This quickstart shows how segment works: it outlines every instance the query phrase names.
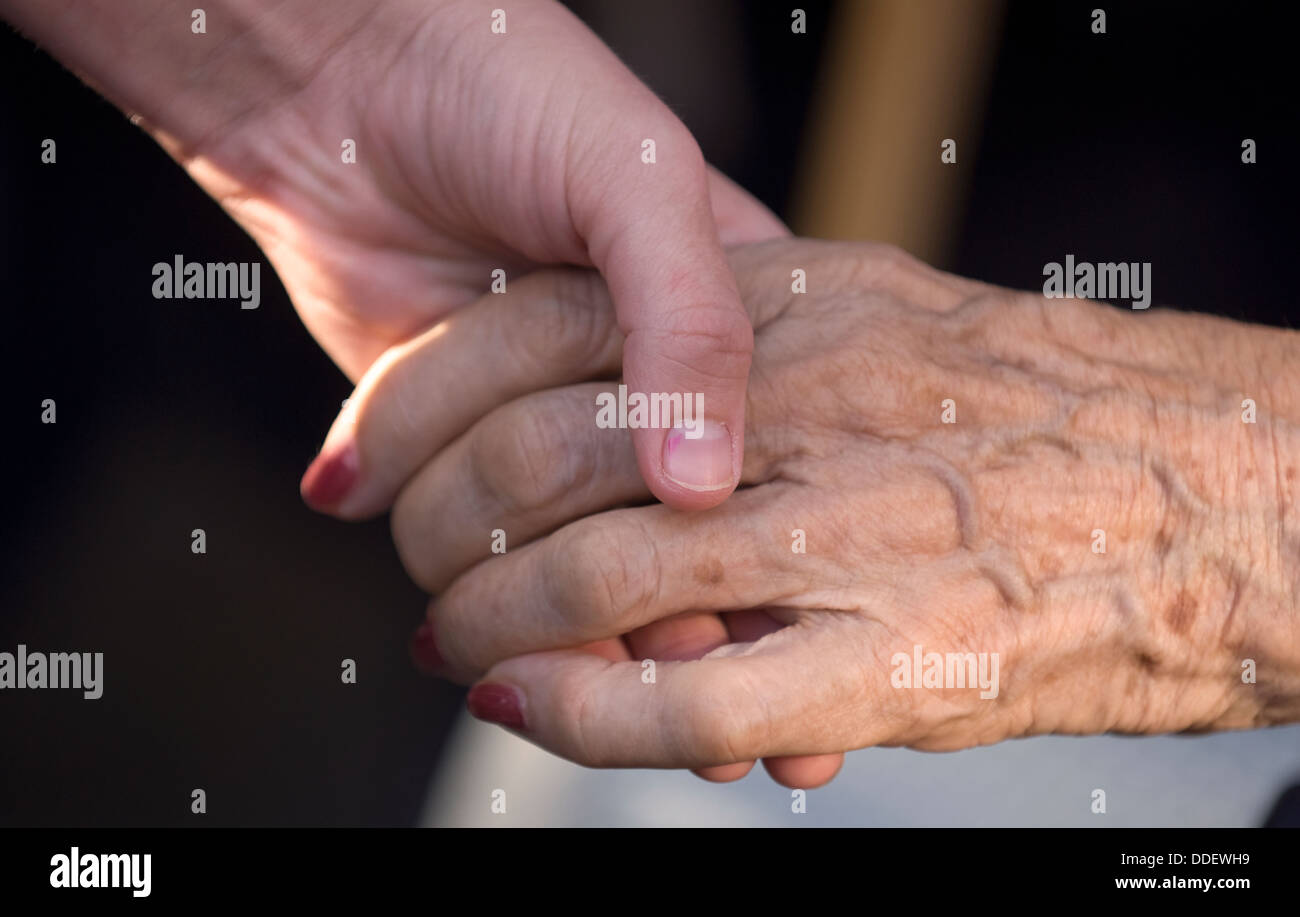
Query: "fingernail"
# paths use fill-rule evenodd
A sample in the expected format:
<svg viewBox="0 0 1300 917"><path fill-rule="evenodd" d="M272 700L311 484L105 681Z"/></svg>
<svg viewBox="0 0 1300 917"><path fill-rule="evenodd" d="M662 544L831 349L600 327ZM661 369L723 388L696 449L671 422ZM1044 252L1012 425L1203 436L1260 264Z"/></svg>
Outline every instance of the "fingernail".
<svg viewBox="0 0 1300 917"><path fill-rule="evenodd" d="M525 730L525 725L522 709L522 699L517 689L507 685L491 683L482 683L474 686L468 693L467 701L469 712L478 719L518 730Z"/></svg>
<svg viewBox="0 0 1300 917"><path fill-rule="evenodd" d="M308 504L316 508L330 508L343 499L356 483L359 470L359 461L355 443L350 439L318 455L308 468L301 481L300 492Z"/></svg>
<svg viewBox="0 0 1300 917"><path fill-rule="evenodd" d="M732 437L726 425L710 420L703 420L698 438L688 438L686 427L676 427L670 430L664 442L663 463L666 476L678 484L690 490L707 491L722 489L734 485L735 478Z"/></svg>
<svg viewBox="0 0 1300 917"><path fill-rule="evenodd" d="M426 621L417 628L410 639L409 648L412 659L417 668L426 674L436 674L444 667L444 662L438 650L433 629L430 623Z"/></svg>

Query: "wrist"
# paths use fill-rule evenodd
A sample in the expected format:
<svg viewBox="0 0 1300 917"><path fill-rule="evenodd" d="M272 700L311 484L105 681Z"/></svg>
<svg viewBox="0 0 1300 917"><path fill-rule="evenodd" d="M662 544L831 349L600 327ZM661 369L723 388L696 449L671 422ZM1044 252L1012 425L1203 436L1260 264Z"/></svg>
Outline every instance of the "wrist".
<svg viewBox="0 0 1300 917"><path fill-rule="evenodd" d="M1202 661L1194 669L1209 703L1204 723L1218 728L1251 727L1300 720L1300 617L1296 613L1300 572L1300 520L1292 510L1300 484L1300 383L1294 367L1300 366L1300 335L1197 315L1169 313L1170 331L1186 356L1177 370L1187 381L1187 409L1166 443L1150 442L1152 453L1170 458L1166 498L1165 538L1156 544L1175 546L1159 557L1156 607L1162 609L1168 626L1181 614L1198 617L1188 634Z"/></svg>
<svg viewBox="0 0 1300 917"><path fill-rule="evenodd" d="M343 0L212 0L204 5L203 33L195 33L190 7L142 3L137 0L0 0L0 14L123 110L138 118L174 151L200 148L232 127L249 114L264 110L294 95L310 82L338 47L367 20L380 14L381 4L354 4Z"/></svg>
<svg viewBox="0 0 1300 917"><path fill-rule="evenodd" d="M1300 335L1294 331L1247 326L1251 338L1244 348L1251 371L1238 403L1237 424L1242 432L1239 450L1243 472L1239 500L1252 525L1253 558L1264 593L1244 629L1242 663L1254 659L1257 724L1266 725L1300 721L1300 513L1300 375Z"/></svg>
<svg viewBox="0 0 1300 917"><path fill-rule="evenodd" d="M1136 315L1093 304L1053 309L1053 346L1088 358L1068 412L1067 439L1093 468L1086 515L1111 538L1093 565L1109 622L1094 677L1114 688L1115 718L1102 727L1137 732L1248 727L1300 720L1300 620L1295 612L1300 569L1300 517L1291 512L1300 481L1299 335L1199 315L1160 310Z"/></svg>

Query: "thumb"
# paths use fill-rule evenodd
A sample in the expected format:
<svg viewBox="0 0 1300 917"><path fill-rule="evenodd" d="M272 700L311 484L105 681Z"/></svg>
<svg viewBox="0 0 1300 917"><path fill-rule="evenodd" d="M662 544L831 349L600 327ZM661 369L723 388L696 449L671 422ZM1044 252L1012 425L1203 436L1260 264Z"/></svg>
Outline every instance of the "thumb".
<svg viewBox="0 0 1300 917"><path fill-rule="evenodd" d="M721 246L711 204L709 174L692 135L660 104L660 111L643 120L623 115L596 151L604 168L581 171L570 184L570 210L576 229L586 242L590 258L606 280L625 339L623 351L626 414L641 474L652 493L666 504L681 509L703 509L722 503L739 482L742 463L746 387L753 347L753 330ZM605 406L618 411L621 426L624 411L622 393L618 404Z"/></svg>

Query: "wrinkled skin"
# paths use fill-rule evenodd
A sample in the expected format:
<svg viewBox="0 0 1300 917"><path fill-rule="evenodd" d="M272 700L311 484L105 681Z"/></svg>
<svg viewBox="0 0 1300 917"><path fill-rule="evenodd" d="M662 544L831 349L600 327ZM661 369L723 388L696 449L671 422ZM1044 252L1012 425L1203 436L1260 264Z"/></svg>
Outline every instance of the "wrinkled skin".
<svg viewBox="0 0 1300 917"><path fill-rule="evenodd" d="M428 610L444 675L513 688L522 708L524 734L554 752L590 765L692 767L721 779L742 775L756 756L790 785L811 785L832 777L842 751L875 744L949 750L1041 733L1156 732L1253 727L1300 718L1300 639L1294 606L1299 541L1290 517L1300 457L1293 369L1298 335L1161 309L1137 314L1085 301L1049 300L944 275L881 246L780 240L736 251L731 259L757 330L742 488L724 505L696 514L644 502L626 432L595 427L595 397L616 379L620 343L598 278L578 273L538 273L509 296L487 298L399 353L357 395L356 434L364 452L401 454L412 429L439 431L440 448L402 490L393 512L393 534L408 572L435 596ZM927 652L1000 654L1000 687L994 699L973 688L895 688L893 656L919 644ZM489 387L545 389L512 401L442 369L448 355L470 351L500 368ZM791 294L792 269L807 271L807 294ZM492 530L508 532L508 553L491 554ZM1258 403L1257 423L1242 423L1242 398ZM1259 683L1243 684L1243 659L1254 659ZM642 681L645 658L658 659L654 684ZM792 550L796 528L806 534L806 554ZM956 422L943 423L944 399L952 399Z"/></svg>

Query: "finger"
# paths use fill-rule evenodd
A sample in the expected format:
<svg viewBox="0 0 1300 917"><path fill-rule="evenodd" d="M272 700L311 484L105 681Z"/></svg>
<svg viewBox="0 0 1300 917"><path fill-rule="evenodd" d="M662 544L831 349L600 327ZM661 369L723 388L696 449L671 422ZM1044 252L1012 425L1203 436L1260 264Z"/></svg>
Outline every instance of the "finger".
<svg viewBox="0 0 1300 917"><path fill-rule="evenodd" d="M665 661L698 659L732 640L727 628L719 614L698 612L655 621L627 634L624 640L633 658L640 658L644 668L646 660ZM749 760L716 767L699 768L692 771L698 776L711 782L730 782L746 777L757 761Z"/></svg>
<svg viewBox="0 0 1300 917"><path fill-rule="evenodd" d="M727 633L726 641L732 643L751 643L786 626L763 609L745 609L717 616L719 621L725 628ZM812 778L820 776L824 767L814 763L823 761L823 756L795 756L781 759L764 759L765 766L777 782L794 787L811 788L814 783L794 784L788 783L785 778ZM696 769L695 774L714 783L738 779L747 775L754 762L746 762L742 764L711 768ZM670 622L656 622L643 630ZM775 760L777 771L772 771Z"/></svg>
<svg viewBox="0 0 1300 917"><path fill-rule="evenodd" d="M539 650L571 646L624 633L670 615L702 609L728 610L765 604L806 587L806 570L790 562L786 538L799 508L785 505L772 490L795 485L771 484L739 493L724 506L702 515L684 515L662 506L615 510L574 522L539 541L488 559L466 572L431 602L428 616L452 673L470 677L503 658ZM755 499L772 501L760 511Z"/></svg>
<svg viewBox="0 0 1300 917"><path fill-rule="evenodd" d="M617 638L610 638L592 642L576 649L601 658L609 662L626 662L632 659L624 640Z"/></svg>
<svg viewBox="0 0 1300 917"><path fill-rule="evenodd" d="M680 661L697 659L730 642L727 628L718 614L711 612L692 612L652 622L626 634L624 639L633 658L657 661Z"/></svg>
<svg viewBox="0 0 1300 917"><path fill-rule="evenodd" d="M579 159L568 183L569 210L595 264L607 281L624 336L623 366L630 397L679 396L688 426L669 427L673 421L650 417L632 432L640 470L654 496L677 509L701 509L723 502L738 483L743 457L745 393L753 346L753 332L720 243L711 205L708 174L695 140L664 106L656 102L641 118L610 112L613 128L606 141ZM654 142L654 162L647 161L644 139Z"/></svg>
<svg viewBox="0 0 1300 917"><path fill-rule="evenodd" d="M415 667L426 675L442 677L445 673L445 663L438 650L431 626L427 620L419 624L408 641L408 652ZM623 638L608 638L586 644L575 649L603 659L608 662L626 662L633 659Z"/></svg>
<svg viewBox="0 0 1300 917"><path fill-rule="evenodd" d="M439 593L461 572L494 553L510 552L576 519L650 496L640 475L627 431L598 429L595 424L596 394L616 388L612 383L591 383L533 393L498 407L435 456L402 490L394 504L391 523L394 540L408 575L427 592Z"/></svg>
<svg viewBox="0 0 1300 917"><path fill-rule="evenodd" d="M460 573L489 556L516 549L579 518L630 503L647 501L651 496L640 474L630 438L624 430L600 428L593 422L599 394L615 391L613 383L590 383L528 394L494 410L431 459L402 489L392 509L392 532L404 567L413 580L430 593L440 593ZM751 448L742 480L753 483L770 458L761 441Z"/></svg>
<svg viewBox="0 0 1300 917"><path fill-rule="evenodd" d="M768 756L763 759L764 766L774 781L791 789L813 789L829 783L840 771L844 763L844 753L792 756Z"/></svg>
<svg viewBox="0 0 1300 917"><path fill-rule="evenodd" d="M423 485L418 478L400 497L394 511L394 528L407 570L427 591L441 590L443 572L453 574L488 553L487 524L477 514L484 503L496 503L495 486L481 492L472 465L456 455L464 441L455 443L431 464L436 465L444 458L451 464L464 470L461 475L443 475L443 486L434 492L445 496L412 495L410 491ZM653 622L626 635L624 658L665 660L696 659L731 640L727 628L716 614L698 613ZM576 478L585 483L576 487L548 487L568 508L563 512L586 513L589 506L567 500L580 492L593 495L597 502L646 494L626 439L618 438L618 461L587 463L588 470ZM577 391L584 407L592 402L584 386L536 395L511 404L527 406L522 418L558 413L542 408L542 402ZM530 524L539 517L501 517L512 538L528 538ZM744 767L736 766L700 775L717 781L743 778L754 762ZM509 404L483 421L489 424L498 413L504 418L499 429L505 431L523 429L508 412ZM601 493L609 482L620 476L626 489L622 494ZM445 540L418 531L419 525L426 524L447 536ZM483 538L450 538L450 534L483 531ZM439 506L439 512L423 513L410 507L422 505ZM433 561L437 572L431 574L419 565L425 559ZM486 454L498 456L507 455L508 451L490 445ZM412 552L409 547L416 542L430 546L426 551ZM509 469L509 460L482 467ZM503 482L517 477L507 469L500 475ZM527 448L535 447L538 439L528 436ZM494 436L486 436L483 443L494 443ZM544 499L539 505L545 507L551 502ZM464 474L469 480L457 481Z"/></svg>
<svg viewBox="0 0 1300 917"><path fill-rule="evenodd" d="M710 165L708 171L709 190L713 215L721 243L726 248L791 236L790 231L776 215L747 191Z"/></svg>
<svg viewBox="0 0 1300 917"><path fill-rule="evenodd" d="M589 766L707 768L768 756L831 754L888 739L899 716L897 701L884 695L887 673L863 678L864 661L872 658L871 648L857 645L863 634L838 625L833 619L784 628L743 654L659 665L654 683L645 683L638 663L612 663L568 650L512 658L496 666L470 691L469 708L478 717L509 726L554 753Z"/></svg>
<svg viewBox="0 0 1300 917"><path fill-rule="evenodd" d="M533 274L509 285L507 294L489 294L467 309L460 310L415 339L391 349L369 369L331 429L319 456L305 474L302 483L303 498L316 509L347 519L367 518L388 508L401 486L427 459L490 410L525 393L618 371L622 345L602 282L593 271L556 271Z"/></svg>
<svg viewBox="0 0 1300 917"><path fill-rule="evenodd" d="M757 762L753 759L730 764L708 767L692 768L692 773L709 782L720 783L733 782L743 778L749 774Z"/></svg>
<svg viewBox="0 0 1300 917"><path fill-rule="evenodd" d="M610 661L641 660L643 679L646 659L662 660L699 658L739 633L750 633L754 640L783 626L763 612L746 610L728 617L745 620L741 625L724 624L718 615L701 613L654 622L627 635L622 641L611 639L588 645L584 649ZM764 759L764 767L776 782L791 788L813 789L830 782L843 766L843 753L830 755L769 757ZM693 769L693 773L704 780L717 783L733 782L748 776L757 761L753 759L735 763ZM422 665L429 671L427 661Z"/></svg>

